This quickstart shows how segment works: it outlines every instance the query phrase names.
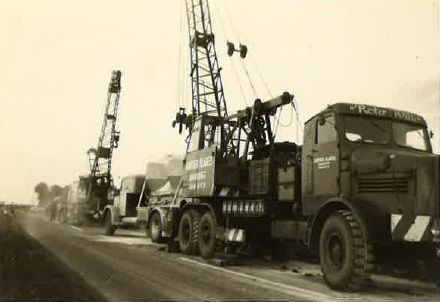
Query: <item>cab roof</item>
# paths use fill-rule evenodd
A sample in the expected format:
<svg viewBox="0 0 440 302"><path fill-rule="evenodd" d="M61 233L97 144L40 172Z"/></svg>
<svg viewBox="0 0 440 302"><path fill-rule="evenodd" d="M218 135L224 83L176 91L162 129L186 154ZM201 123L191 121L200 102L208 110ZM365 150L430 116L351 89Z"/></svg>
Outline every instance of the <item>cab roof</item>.
<svg viewBox="0 0 440 302"><path fill-rule="evenodd" d="M424 126L426 127L427 123L423 117L417 114L407 111L384 107L380 107L372 105L359 104L349 103L336 103L328 106L327 108L316 115L314 117L322 113L328 112L330 111L336 114L350 115L372 117L379 118L390 119L407 122ZM310 118L307 122L311 120Z"/></svg>

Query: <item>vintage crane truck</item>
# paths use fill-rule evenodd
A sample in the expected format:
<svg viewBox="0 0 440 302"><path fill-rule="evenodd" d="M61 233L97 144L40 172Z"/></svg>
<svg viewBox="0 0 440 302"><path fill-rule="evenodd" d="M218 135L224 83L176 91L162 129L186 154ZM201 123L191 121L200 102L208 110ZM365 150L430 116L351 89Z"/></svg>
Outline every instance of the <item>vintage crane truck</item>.
<svg viewBox="0 0 440 302"><path fill-rule="evenodd" d="M431 254L440 256L439 175L440 169L439 156L433 154L426 122L420 115L404 111L358 104L339 103L331 105L308 120L304 127L304 141L302 146L289 142L274 142L269 116L274 115L278 108L291 102L292 96L286 93L280 97L263 103L257 99L254 106L226 119L202 114L191 124L189 116L180 119L187 120L191 131L189 147L184 163L184 174L172 204L168 206L160 206L160 212L163 216L162 236L177 241L181 251L186 254L200 254L207 259L213 256L220 242L231 244L256 244L288 241L303 244L311 254L319 255L324 278L330 287L343 290L366 278L373 268L375 250L405 242L415 248L430 249ZM234 142L223 140L217 146L211 138L225 124L236 129L234 133L246 133L246 139L235 138L235 150L228 148ZM237 156L240 143L245 143L242 156ZM159 213L152 208L149 213Z"/></svg>
<svg viewBox="0 0 440 302"><path fill-rule="evenodd" d="M432 256L440 256L439 175L440 169L439 156L433 154L426 122L420 115L404 111L367 105L340 103L331 105L308 120L304 126L303 144L276 141L274 119L283 107L291 105L296 110L293 94L286 93L267 101L255 100L254 104L232 115L228 113L215 45L208 0L186 0L191 63L190 68L192 95L191 112L187 114L181 107L173 124L182 132L185 126L189 132L183 175L171 203L148 204L148 220L160 221L161 238L167 238L170 246L177 245L184 254L199 254L208 259L223 245L230 251L255 246L271 246L281 251L283 246L275 243L291 242L300 245L310 254L319 256L324 279L331 288L345 290L367 278L374 268L375 258L383 248L406 243L416 251L423 250ZM246 57L247 47L240 45L240 58ZM229 55L234 55L235 47L229 42Z"/></svg>
<svg viewBox="0 0 440 302"><path fill-rule="evenodd" d="M90 148L87 153L89 157L90 173L85 176L80 176L80 187L86 187L86 192L87 203L89 208L87 212L87 217L89 221L98 220L102 220L103 215L103 211L106 205L113 203L113 192L114 188L113 184L112 169L113 152L119 145L120 133L116 128L116 124L118 116L119 105L121 89L121 81L122 73L118 70L113 70L107 92L107 97L102 125L96 148Z"/></svg>

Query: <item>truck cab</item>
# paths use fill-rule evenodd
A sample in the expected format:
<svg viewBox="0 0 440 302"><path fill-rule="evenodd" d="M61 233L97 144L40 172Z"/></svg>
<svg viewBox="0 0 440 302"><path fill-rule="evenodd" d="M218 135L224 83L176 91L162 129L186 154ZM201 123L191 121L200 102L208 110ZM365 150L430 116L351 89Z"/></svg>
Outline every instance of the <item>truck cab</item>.
<svg viewBox="0 0 440 302"><path fill-rule="evenodd" d="M433 154L426 122L421 116L410 112L388 108L358 104L338 103L328 107L305 123L304 138L301 159L302 189L302 215L307 218L305 242L319 255L325 280L332 288L345 289L355 280L371 271L374 263L378 263L398 257L408 257L412 259L429 259L440 256L439 175L439 155Z"/></svg>
<svg viewBox="0 0 440 302"><path fill-rule="evenodd" d="M107 205L104 211L104 219L103 221L106 235L113 235L117 228L126 228L142 226L146 226L147 235L149 235L149 229L148 225L153 211L150 203L157 205L172 200L173 190L181 176L173 176L165 177L167 169L165 165L154 163L150 163L146 165L154 170L158 170L163 174L159 175L152 173L146 173L146 175L132 175L123 177L119 188L115 192L114 203L111 205Z"/></svg>
<svg viewBox="0 0 440 302"><path fill-rule="evenodd" d="M331 106L309 120L305 125L304 142L302 156L302 169L303 181L302 185L303 199L302 206L304 215L316 215L329 203L339 201L347 204L365 217L373 241L380 243L395 241L432 241L435 232L431 232L439 224L439 156L432 153L429 132L425 121L421 116L401 110L356 104L337 103Z"/></svg>
<svg viewBox="0 0 440 302"><path fill-rule="evenodd" d="M114 200L113 205L107 205L104 211L104 219L105 233L108 235L113 235L117 227L129 226L133 226L137 224L137 208L139 205L139 201L145 201L141 196L142 188L144 183L145 177L144 175L130 175L122 178L120 186L114 193Z"/></svg>

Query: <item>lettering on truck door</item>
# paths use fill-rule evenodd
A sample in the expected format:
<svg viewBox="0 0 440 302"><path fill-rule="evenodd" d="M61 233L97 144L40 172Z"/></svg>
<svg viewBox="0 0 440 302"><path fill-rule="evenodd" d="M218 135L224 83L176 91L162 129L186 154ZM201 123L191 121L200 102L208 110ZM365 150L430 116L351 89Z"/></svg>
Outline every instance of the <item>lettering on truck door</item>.
<svg viewBox="0 0 440 302"><path fill-rule="evenodd" d="M328 112L325 117L325 124L320 124L317 118L316 123L315 143L313 147L312 154L313 162L312 167L313 196L317 197L320 196L326 196L331 197L339 194L339 187L338 183L339 173L339 157L338 140L334 115Z"/></svg>

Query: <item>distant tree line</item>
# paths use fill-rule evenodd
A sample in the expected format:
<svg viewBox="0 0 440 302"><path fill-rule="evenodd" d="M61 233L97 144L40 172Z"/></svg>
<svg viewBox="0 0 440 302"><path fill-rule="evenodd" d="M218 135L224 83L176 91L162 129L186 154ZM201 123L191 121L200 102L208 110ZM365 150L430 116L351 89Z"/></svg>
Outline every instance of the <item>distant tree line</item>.
<svg viewBox="0 0 440 302"><path fill-rule="evenodd" d="M59 185L53 185L49 187L45 182L40 182L35 186L34 191L38 196L37 198L38 200L38 205L44 207L50 204L56 197L60 196L65 193L65 188Z"/></svg>

